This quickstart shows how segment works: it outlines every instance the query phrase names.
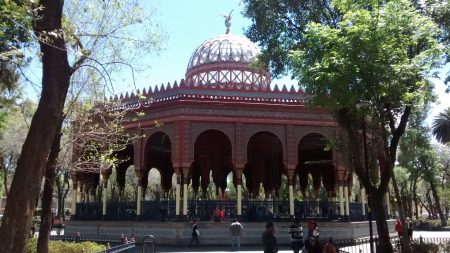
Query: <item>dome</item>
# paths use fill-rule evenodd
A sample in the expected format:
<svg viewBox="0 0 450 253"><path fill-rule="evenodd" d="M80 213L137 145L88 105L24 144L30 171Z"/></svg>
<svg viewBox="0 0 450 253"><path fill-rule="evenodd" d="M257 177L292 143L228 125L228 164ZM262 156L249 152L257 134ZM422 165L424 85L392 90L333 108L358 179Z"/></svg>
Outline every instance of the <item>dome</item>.
<svg viewBox="0 0 450 253"><path fill-rule="evenodd" d="M259 48L247 38L229 33L213 37L205 41L195 49L189 61L186 73L186 82L188 86L195 87L240 89L252 90L266 89L270 83L270 76L267 70L260 70L252 66L251 63L260 52Z"/></svg>
<svg viewBox="0 0 450 253"><path fill-rule="evenodd" d="M195 50L190 59L188 66L188 70L197 66L217 62L236 62L249 63L254 57L260 53L260 52L257 46L247 38L229 33L216 36L209 39L204 42Z"/></svg>

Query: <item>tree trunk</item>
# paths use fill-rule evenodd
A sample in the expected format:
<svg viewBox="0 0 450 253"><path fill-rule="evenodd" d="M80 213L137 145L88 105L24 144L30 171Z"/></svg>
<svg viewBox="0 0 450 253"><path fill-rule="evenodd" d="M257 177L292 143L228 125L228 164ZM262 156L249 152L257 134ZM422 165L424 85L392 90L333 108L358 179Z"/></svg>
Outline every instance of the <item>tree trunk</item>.
<svg viewBox="0 0 450 253"><path fill-rule="evenodd" d="M62 125L62 120L58 127L59 134L56 135L54 139L49 157L47 166L45 174L44 187L42 201L42 205L41 220L37 245L37 253L48 253L48 243L52 226L52 212L53 188L56 177L56 167L58 156L60 149L60 142L62 133L60 133Z"/></svg>
<svg viewBox="0 0 450 253"><path fill-rule="evenodd" d="M413 189L412 189L414 201L415 211L415 218L418 219L419 219L418 201L417 190L417 178L415 178L413 185Z"/></svg>
<svg viewBox="0 0 450 253"><path fill-rule="evenodd" d="M386 215L383 204L383 200L384 194L379 194L378 191L374 191L371 194L371 207L374 212L378 234L378 246L376 252L391 253L393 252L393 248L390 241L389 230L386 220Z"/></svg>
<svg viewBox="0 0 450 253"><path fill-rule="evenodd" d="M405 223L406 219L405 214L405 204L403 200L401 199L395 175L396 174L392 173L392 183L396 197L398 201L397 201L399 216L403 226L402 225L403 229L402 233L403 235L407 235L408 234L407 229L407 227ZM402 253L411 253L412 251L410 244L410 241L408 236L402 236L401 240L402 244ZM383 252L385 251L380 251Z"/></svg>
<svg viewBox="0 0 450 253"><path fill-rule="evenodd" d="M58 124L63 116L63 110L69 84L70 73L64 35L54 36L52 34L61 30L61 22L63 5L64 1L46 0L41 0L38 6L44 7L38 11L33 24L35 33L39 38L44 32L50 36L45 42L40 41L43 70L42 85L42 90L39 103L33 118L17 164L15 174L11 186L2 224L0 228L0 253L23 253L29 236L36 198L40 188L44 170L46 166L51 146L57 130Z"/></svg>
<svg viewBox="0 0 450 253"><path fill-rule="evenodd" d="M8 189L7 180L8 175L7 171L8 173L7 166L6 167L5 162L2 156L0 157L2 166L3 174L4 174L3 181L5 192L5 196L8 196L8 191L9 193Z"/></svg>
<svg viewBox="0 0 450 253"><path fill-rule="evenodd" d="M440 203L440 199L438 194L437 191L435 183L434 184L433 180L430 180L430 186L433 196L434 199L436 204L436 208L440 218L442 227L443 227L447 226L447 222L446 218L443 213Z"/></svg>
<svg viewBox="0 0 450 253"><path fill-rule="evenodd" d="M428 191L426 195L427 200L429 208L430 214L429 212L429 216L431 217L432 220L435 216L436 217L435 211L434 209L433 202L430 195L430 191Z"/></svg>

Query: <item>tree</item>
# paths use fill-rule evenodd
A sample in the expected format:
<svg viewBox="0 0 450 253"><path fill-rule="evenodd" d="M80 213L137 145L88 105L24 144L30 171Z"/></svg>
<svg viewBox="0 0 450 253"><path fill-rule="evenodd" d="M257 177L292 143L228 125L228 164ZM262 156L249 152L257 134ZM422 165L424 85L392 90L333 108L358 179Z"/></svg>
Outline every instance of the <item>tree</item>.
<svg viewBox="0 0 450 253"><path fill-rule="evenodd" d="M39 42L41 48L43 69L42 90L40 101L30 125L30 129L24 143L10 190L10 197L6 205L4 217L0 230L0 252L23 252L27 241L37 194L40 188L43 173L54 137L56 133L58 123L61 121L64 104L69 85L70 71L64 35L56 32L62 29L61 23L63 2L43 0L38 3L42 8L38 10L33 22L33 28L36 36L43 39Z"/></svg>
<svg viewBox="0 0 450 253"><path fill-rule="evenodd" d="M348 166L358 177L369 196L371 209L375 212L381 252L392 252L383 205L383 198L392 176L396 159L398 143L406 128L409 116L415 105L430 93L430 88L425 81L426 75L439 64L438 58L442 53L439 49L437 40L438 30L436 25L428 18L416 12L409 2L401 0L387 1L354 1L342 0L330 2L322 12L335 14L309 20L302 20L310 15L301 15L309 10L287 12L282 8L292 1L274 1L275 8L267 9L265 17L250 9L255 6L260 7L270 1L246 1L246 13L254 22L247 33L263 45L263 55L272 43L278 48L289 48L294 49L287 66L293 70L293 75L311 96L311 103L329 109L334 115L342 131L342 140L349 149ZM296 36L284 43L283 36L290 34L292 30L296 30ZM369 151L365 160L363 141L367 137ZM266 29L273 20L271 27L278 26L276 31ZM368 162L369 174L366 170L365 161ZM394 183L394 189L398 194L398 188ZM403 215L402 204L399 213ZM356 104L365 106L357 108Z"/></svg>
<svg viewBox="0 0 450 253"><path fill-rule="evenodd" d="M0 170L2 170L5 195L8 195L8 186L11 178L14 172L23 142L28 131L30 122L36 106L31 100L26 100L17 105L8 106L8 109L4 108L0 110L4 110L6 116L5 116L2 127L0 129ZM2 196L0 188L0 196Z"/></svg>
<svg viewBox="0 0 450 253"><path fill-rule="evenodd" d="M143 12L142 3L138 0L116 1L81 1L73 0L65 5L62 30L60 31L67 37L67 45L72 58L70 75L71 81L68 100L65 107L65 115L71 120L86 127L92 127L87 131L81 130L75 141L71 140L70 144L75 146L73 150L83 150L90 158L83 161L77 161L70 166L73 171L85 170L89 167L95 168L94 173L100 173L101 168L112 164L118 160L113 153L122 150L126 144L120 121L128 110L109 110L115 105L105 100L107 89L113 89L113 73L126 67L131 69L133 76L135 67L139 64L137 60L143 55L159 50L161 41L160 31L147 13ZM41 224L37 248L37 252L44 253L48 251L47 245L51 227L51 203L53 195L53 185L56 179L55 175L67 175L67 173L57 173L60 167L57 159L60 149L60 145L54 145L51 151L46 171L46 178L44 188ZM89 121L80 122L80 115ZM75 145L80 143L84 143L83 148ZM83 103L84 108L77 107ZM136 34L136 30L144 31ZM90 163L86 166L89 159Z"/></svg>
<svg viewBox="0 0 450 253"><path fill-rule="evenodd" d="M439 113L434 119L432 125L432 132L435 137L439 142L444 143L444 144L449 142L450 140L450 107Z"/></svg>

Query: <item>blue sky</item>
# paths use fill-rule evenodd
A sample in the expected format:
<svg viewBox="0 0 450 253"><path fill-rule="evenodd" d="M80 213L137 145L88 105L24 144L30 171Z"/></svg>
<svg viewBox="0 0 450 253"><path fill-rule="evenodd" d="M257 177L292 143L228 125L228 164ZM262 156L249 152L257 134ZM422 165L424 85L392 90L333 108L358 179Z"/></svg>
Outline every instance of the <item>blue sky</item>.
<svg viewBox="0 0 450 253"><path fill-rule="evenodd" d="M243 35L243 30L251 24L250 20L243 17L241 13L243 8L239 0L156 0L145 2L150 13L152 7L156 9L155 20L161 24L162 28L167 34L168 38L164 45L165 49L157 55L152 55L142 59L150 67L141 72L135 74L136 80L136 87L141 90L150 86L172 83L176 80L179 82L184 77L187 65L191 55L197 47L204 41L211 37L221 34L225 32L224 19L223 14L227 14L233 9L231 32L238 35ZM435 106L428 119L429 123L437 113L450 106L450 95L445 93L445 87L439 79L434 79L436 86L436 93L439 94L439 102ZM114 83L114 92L117 93L135 90L132 84L131 74L125 71L119 74L123 77ZM280 80L273 80L272 85L276 84L281 85L286 84L295 86L296 82L287 77ZM40 83L40 68L35 68L30 78L34 79L36 83ZM36 94L29 94L40 90L36 87L33 89L27 89L29 95L36 98Z"/></svg>
<svg viewBox="0 0 450 253"><path fill-rule="evenodd" d="M162 28L168 35L164 51L160 52L159 56L154 56L148 57L147 62L151 67L147 70L139 74L137 78L137 87L141 89L144 87L159 85L169 82L179 81L184 77L187 65L192 53L202 42L214 36L225 33L224 17L221 14L227 14L233 9L231 24L231 32L237 35L243 35L244 27L248 27L252 22L248 19L244 18L242 14L242 6L239 0L192 0L188 1L182 0L157 0L152 2L152 7L155 7L157 15L156 20L162 24ZM281 80L276 80L272 83L285 84L295 84L288 77ZM134 87L121 86L123 87L116 87L116 91L125 91Z"/></svg>
<svg viewBox="0 0 450 253"><path fill-rule="evenodd" d="M138 75L137 82L137 87L141 89L147 87L175 81L183 79L187 65L191 55L197 47L204 41L211 37L221 34L225 32L224 19L221 14L227 14L233 9L231 32L238 35L243 35L243 30L251 24L250 20L243 17L242 12L243 6L239 0L157 0L152 2L152 5L157 8L158 19L169 36L164 50L159 55L148 58L149 64L151 68ZM445 85L438 79L432 79L436 84L435 92L440 95L438 103L434 105L433 109L428 118L429 123L437 113L450 106L450 95L445 93ZM290 85L296 85L296 81L291 80L288 76L279 80L273 80L272 85L276 84L281 85L285 84ZM117 87L115 91L126 91L128 87ZM128 90L133 89L129 85Z"/></svg>

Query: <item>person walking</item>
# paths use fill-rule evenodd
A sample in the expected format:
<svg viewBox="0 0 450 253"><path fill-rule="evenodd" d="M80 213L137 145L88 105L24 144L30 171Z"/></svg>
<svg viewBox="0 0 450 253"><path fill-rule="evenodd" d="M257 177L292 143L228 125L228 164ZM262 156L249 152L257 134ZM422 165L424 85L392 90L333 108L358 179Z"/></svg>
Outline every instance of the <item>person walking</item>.
<svg viewBox="0 0 450 253"><path fill-rule="evenodd" d="M412 221L408 216L406 219L405 225L407 226L407 231L409 239L412 240L413 238L413 229L414 225Z"/></svg>
<svg viewBox="0 0 450 253"><path fill-rule="evenodd" d="M395 225L395 230L398 234L398 236L401 240L403 231L403 226L401 220L399 219L397 219L397 221Z"/></svg>
<svg viewBox="0 0 450 253"><path fill-rule="evenodd" d="M290 236L291 243L291 247L294 253L299 253L300 249L304 248L303 247L303 229L300 223L299 224L299 220L296 216L296 218L294 218L294 223L289 227L288 232Z"/></svg>
<svg viewBox="0 0 450 253"><path fill-rule="evenodd" d="M264 249L264 253L274 253L278 252L277 239L276 241L275 232L274 226L272 222L267 222L266 227L266 229L262 236L262 238Z"/></svg>
<svg viewBox="0 0 450 253"><path fill-rule="evenodd" d="M200 233L198 229L198 226L195 219L193 222L192 230L192 234L191 234L192 236L190 241L187 247L190 247L191 246L193 241L195 240L196 242L197 247L199 247L199 239Z"/></svg>
<svg viewBox="0 0 450 253"><path fill-rule="evenodd" d="M240 248L240 240L243 234L243 226L239 223L237 218L234 218L234 222L230 225L231 240L231 245L233 249L235 249L239 250Z"/></svg>

